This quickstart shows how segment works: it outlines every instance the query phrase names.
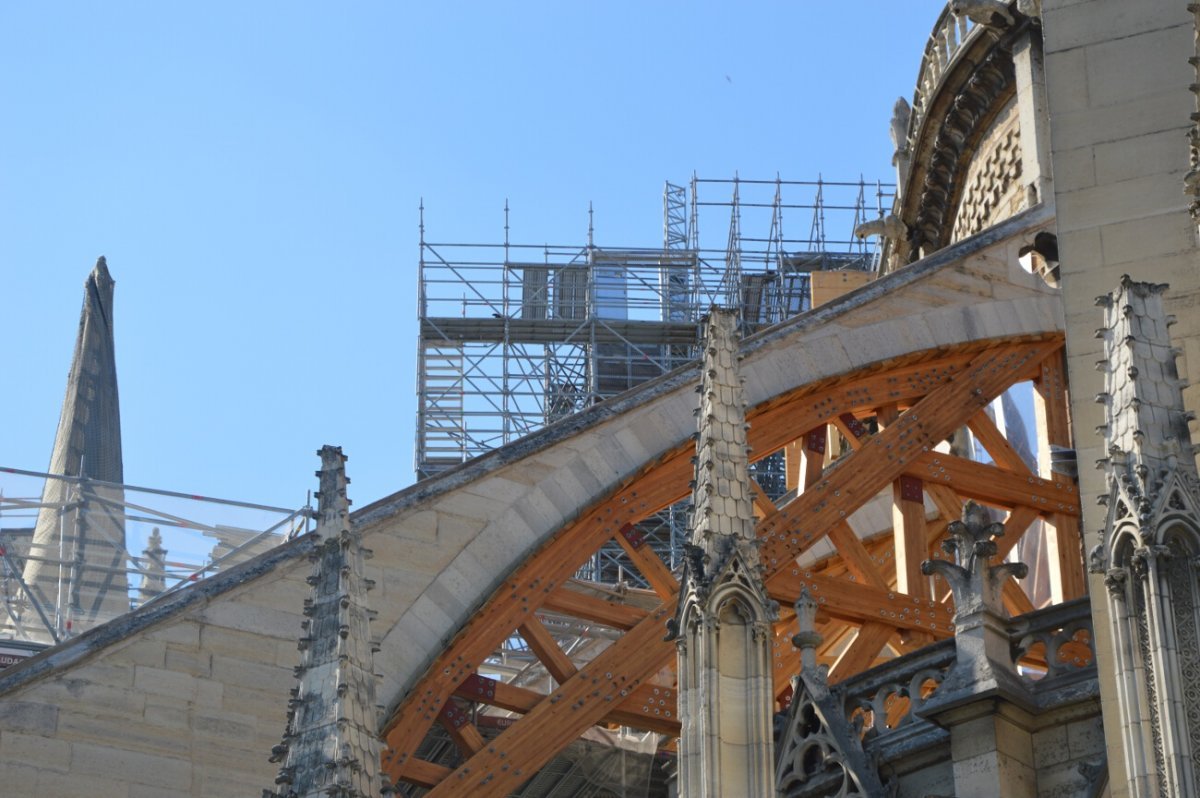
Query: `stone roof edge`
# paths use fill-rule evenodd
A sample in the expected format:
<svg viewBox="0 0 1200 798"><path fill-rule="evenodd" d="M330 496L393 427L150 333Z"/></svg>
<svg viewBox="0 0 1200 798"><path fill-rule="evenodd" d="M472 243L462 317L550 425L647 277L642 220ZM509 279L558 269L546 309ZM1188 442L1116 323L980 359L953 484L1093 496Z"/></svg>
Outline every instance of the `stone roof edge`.
<svg viewBox="0 0 1200 798"><path fill-rule="evenodd" d="M524 438L486 453L453 468L380 499L352 513L351 520L356 526L363 527L380 523L426 500L449 492L525 457L529 456L682 387L691 387L696 381L697 360L535 432ZM997 244L1055 219L1053 207L1039 204L975 235L947 247L917 262L879 278L826 304L742 339L741 352L746 356L848 313L897 289L918 281Z"/></svg>
<svg viewBox="0 0 1200 798"><path fill-rule="evenodd" d="M317 539L312 532L271 549L228 570L171 593L163 594L139 608L85 632L80 635L0 672L0 697L85 661L110 646L172 619L186 611L203 605L213 599L270 573L286 563L303 560L317 546Z"/></svg>

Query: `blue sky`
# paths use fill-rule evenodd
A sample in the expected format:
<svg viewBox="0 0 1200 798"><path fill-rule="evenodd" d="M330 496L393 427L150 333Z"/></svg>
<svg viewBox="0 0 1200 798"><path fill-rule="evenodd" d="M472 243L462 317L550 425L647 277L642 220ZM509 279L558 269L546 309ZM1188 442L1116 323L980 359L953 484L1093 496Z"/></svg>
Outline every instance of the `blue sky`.
<svg viewBox="0 0 1200 798"><path fill-rule="evenodd" d="M278 505L298 506L314 483L315 451L323 443L341 444L350 456L351 495L361 507L413 482L417 205L423 196L430 239L493 242L502 238L506 197L516 242L584 242L589 202L594 203L597 244L656 247L661 241L663 181L704 177L892 179L888 122L896 96L911 96L922 48L942 4L925 0L763 3L560 3L538 3L5 3L0 11L0 243L0 328L5 356L0 411L0 466L46 468L76 330L83 281L98 255L105 255L117 284L115 312L127 482Z"/></svg>

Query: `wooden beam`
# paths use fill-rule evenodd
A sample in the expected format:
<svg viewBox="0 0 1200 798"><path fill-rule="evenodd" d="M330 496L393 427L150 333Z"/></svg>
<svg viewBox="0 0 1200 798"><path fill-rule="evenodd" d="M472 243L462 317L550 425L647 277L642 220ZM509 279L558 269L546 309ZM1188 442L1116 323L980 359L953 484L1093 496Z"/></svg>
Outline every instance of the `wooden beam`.
<svg viewBox="0 0 1200 798"><path fill-rule="evenodd" d="M831 420L832 424L843 436L848 442L853 451L861 448L863 439L867 434L865 426L849 413L844 413Z"/></svg>
<svg viewBox="0 0 1200 798"><path fill-rule="evenodd" d="M563 586L549 593L543 605L544 609L584 620L602 624L621 630L628 630L634 626L650 612L638 606L588 595L579 591Z"/></svg>
<svg viewBox="0 0 1200 798"><path fill-rule="evenodd" d="M452 700L447 702L439 714L438 719L464 757L469 757L483 748L485 743L481 735L472 723L467 713Z"/></svg>
<svg viewBox="0 0 1200 798"><path fill-rule="evenodd" d="M1004 507L1028 506L1045 513L1058 513L1077 517L1081 511L1078 491L1072 480L1061 478L1048 480L1029 474L1024 475L996 466L991 466L940 452L931 451L914 458L906 468L905 473L921 479L928 484L939 484L948 486L961 496Z"/></svg>
<svg viewBox="0 0 1200 798"><path fill-rule="evenodd" d="M840 414L893 401L900 402L917 399L961 374L969 362L981 349L976 348L932 358L919 356L880 364L849 379L836 379L827 384L802 386L752 408L747 417L753 426L748 434L750 446L762 456L778 451L805 432L821 424L836 423Z"/></svg>
<svg viewBox="0 0 1200 798"><path fill-rule="evenodd" d="M387 748L383 757L384 766L394 782L404 779L405 764L413 755L443 705L456 688L500 645L507 634L531 617L549 595L557 591L602 544L617 534L622 526L641 519L665 507L685 494L693 468L689 459L694 449L688 442L582 514L508 576L490 600L465 623L449 646L442 651L398 706L385 726L384 738ZM655 479L644 477L653 472Z"/></svg>
<svg viewBox="0 0 1200 798"><path fill-rule="evenodd" d="M664 600L671 600L679 590L678 581L656 552L650 547L645 545L645 541L637 527L630 522L620 528L614 538L649 585Z"/></svg>
<svg viewBox="0 0 1200 798"><path fill-rule="evenodd" d="M806 433L801 439L802 446L800 464L800 476L797 488L788 488L795 491L801 487L806 490L820 478L824 470L824 464L826 455L828 434L826 425L822 425Z"/></svg>
<svg viewBox="0 0 1200 798"><path fill-rule="evenodd" d="M865 439L861 447L799 497L759 524L763 560L771 576L790 569L794 559L823 535L833 523L846 517L920 460L924 452L946 436L1027 370L1031 361L1040 360L1056 343L1041 342L1032 344L1004 346L979 355L956 378L932 391L889 427Z"/></svg>
<svg viewBox="0 0 1200 798"><path fill-rule="evenodd" d="M673 703L676 699L675 689L645 684L639 689L631 691L621 704L611 708L597 723L614 723L664 734L677 734L679 726L676 708ZM454 696L523 715L532 711L548 697L539 692L500 681L476 675L467 680L455 691ZM648 708L652 695L656 703L653 708ZM654 689L659 689L659 695L653 696Z"/></svg>
<svg viewBox="0 0 1200 798"><path fill-rule="evenodd" d="M968 421L968 427L991 457L994 463L1009 470L1024 475L1032 473L1028 466L1005 436L1001 433L993 420L985 411L980 411Z"/></svg>
<svg viewBox="0 0 1200 798"><path fill-rule="evenodd" d="M421 787L430 788L434 787L453 772L448 768L413 756L406 768L406 781Z"/></svg>
<svg viewBox="0 0 1200 798"><path fill-rule="evenodd" d="M756 518L760 519L768 516L775 512L777 508L775 504L767 495L756 479L750 478L750 485L752 492L752 501Z"/></svg>
<svg viewBox="0 0 1200 798"><path fill-rule="evenodd" d="M927 558L928 546L925 518L924 491L922 479L903 474L893 485L893 515L897 587L898 591L923 598L929 595L928 577L921 572L921 563Z"/></svg>
<svg viewBox="0 0 1200 798"><path fill-rule="evenodd" d="M1004 533L996 540L997 548L996 561L1006 558L1011 550L1018 544L1030 525L1039 517L1039 513L1034 509L1026 507L1018 507L1013 509L1004 523Z"/></svg>
<svg viewBox="0 0 1200 798"><path fill-rule="evenodd" d="M785 489L790 492L797 491L801 483L801 474L803 469L802 440L796 440L786 445L783 450L784 458Z"/></svg>
<svg viewBox="0 0 1200 798"><path fill-rule="evenodd" d="M506 796L527 780L569 742L608 713L614 701L620 702L675 656L674 647L662 640L667 618L674 612L675 602L669 601L642 621L619 640L582 668L518 722L500 734L483 750L474 755L429 793L431 798L469 794L478 798Z"/></svg>
<svg viewBox="0 0 1200 798"><path fill-rule="evenodd" d="M1042 449L1039 453L1039 470L1046 476L1068 482L1074 481L1050 470L1050 447L1073 448L1064 351L1060 350L1042 361L1039 375L1035 381L1035 411L1037 416ZM1047 534L1052 600L1060 603L1086 594L1083 545L1078 513L1054 512L1049 517Z"/></svg>
<svg viewBox="0 0 1200 798"><path fill-rule="evenodd" d="M895 627L884 623L868 622L860 628L854 639L830 669L828 679L830 683L838 682L871 666L891 637L896 631Z"/></svg>
<svg viewBox="0 0 1200 798"><path fill-rule="evenodd" d="M831 617L851 620L859 624L873 621L886 623L900 629L930 632L938 638L953 635L953 609L948 605L929 598L908 595L853 582L846 579L820 576L807 571L779 575L768 585L771 598L790 607L799 597L801 589L807 588L811 596L819 602L821 612Z"/></svg>
<svg viewBox="0 0 1200 798"><path fill-rule="evenodd" d="M848 524L842 520L830 526L829 538L842 557L846 568L860 583L882 589L888 589L887 581L875 563L870 553Z"/></svg>
<svg viewBox="0 0 1200 798"><path fill-rule="evenodd" d="M517 631L557 683L562 684L576 672L576 668L570 659L562 650L552 635L536 617L532 617L519 626Z"/></svg>
<svg viewBox="0 0 1200 798"><path fill-rule="evenodd" d="M1010 577L1003 586L1002 591L1003 602L1008 612L1013 616L1021 615L1029 612L1033 612L1036 608L1024 590L1014 577Z"/></svg>

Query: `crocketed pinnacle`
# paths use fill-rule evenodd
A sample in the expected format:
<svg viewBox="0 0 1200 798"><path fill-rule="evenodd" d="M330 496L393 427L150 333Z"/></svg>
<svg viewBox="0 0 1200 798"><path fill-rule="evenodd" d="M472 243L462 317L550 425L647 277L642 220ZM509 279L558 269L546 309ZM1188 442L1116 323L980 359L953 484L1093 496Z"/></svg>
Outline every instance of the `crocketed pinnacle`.
<svg viewBox="0 0 1200 798"><path fill-rule="evenodd" d="M743 393L738 370L737 312L713 308L705 325L696 455L696 474L693 498L695 517L691 543L703 550L710 562L723 561L733 548L746 548L751 563L757 563L757 550L752 546L737 546L742 543L755 541L755 523L752 506Z"/></svg>
<svg viewBox="0 0 1200 798"><path fill-rule="evenodd" d="M372 585L363 575L363 562L370 554L349 524L344 457L339 447L325 446L318 452L322 461L318 502L317 544L313 556L312 595L305 603L304 635L300 638L301 664L297 669L298 684L289 703L288 724L282 743L272 751L271 762L283 762L274 791L264 790L264 798L376 798L386 793L380 769L380 742L377 736L376 678L369 630L371 613L365 606L365 595Z"/></svg>
<svg viewBox="0 0 1200 798"><path fill-rule="evenodd" d="M1195 476L1194 454L1182 394L1183 382L1176 373L1176 357L1180 352L1172 347L1168 328L1175 320L1164 312L1163 295L1168 286L1135 281L1124 275L1117 290L1096 300L1104 308L1105 326L1096 334L1105 340L1105 359L1097 365L1107 371L1106 392L1096 398L1106 406L1106 424L1100 430L1106 439L1118 471L1123 466L1135 477L1157 476L1162 471L1179 468Z"/></svg>

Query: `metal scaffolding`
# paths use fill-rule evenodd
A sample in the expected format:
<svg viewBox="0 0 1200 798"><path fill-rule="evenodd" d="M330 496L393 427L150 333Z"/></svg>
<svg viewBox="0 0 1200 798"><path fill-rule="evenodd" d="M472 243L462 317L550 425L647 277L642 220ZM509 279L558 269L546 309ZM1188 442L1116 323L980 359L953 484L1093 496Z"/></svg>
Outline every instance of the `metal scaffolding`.
<svg viewBox="0 0 1200 798"><path fill-rule="evenodd" d="M167 593L184 588L253 557L291 537L308 531L312 507L282 508L0 466L0 649L11 643L27 643L26 653L70 638ZM56 532L52 547L32 547L34 528L44 519ZM48 577L36 582L26 578L31 563L40 563ZM62 501L45 501L47 483L61 486ZM85 549L104 549L105 557L85 556ZM105 585L104 591L86 591L88 586Z"/></svg>
<svg viewBox="0 0 1200 798"><path fill-rule="evenodd" d="M696 359L700 317L714 304L740 308L744 334L778 322L811 308L811 273L832 270L877 271L877 246L853 237L855 227L891 207L894 185L876 182L709 179L693 176L688 186L666 183L663 194L663 241L652 248L598 246L589 233L586 245L515 244L510 239L506 204L504 238L501 244L435 243L426 238L423 205L420 219L418 385L418 413L415 455L418 478L427 478ZM680 504L643 526L642 533L673 566L679 561L678 534L686 507ZM637 577L623 568L621 555L614 551L610 560L602 555L586 577L607 583Z"/></svg>

